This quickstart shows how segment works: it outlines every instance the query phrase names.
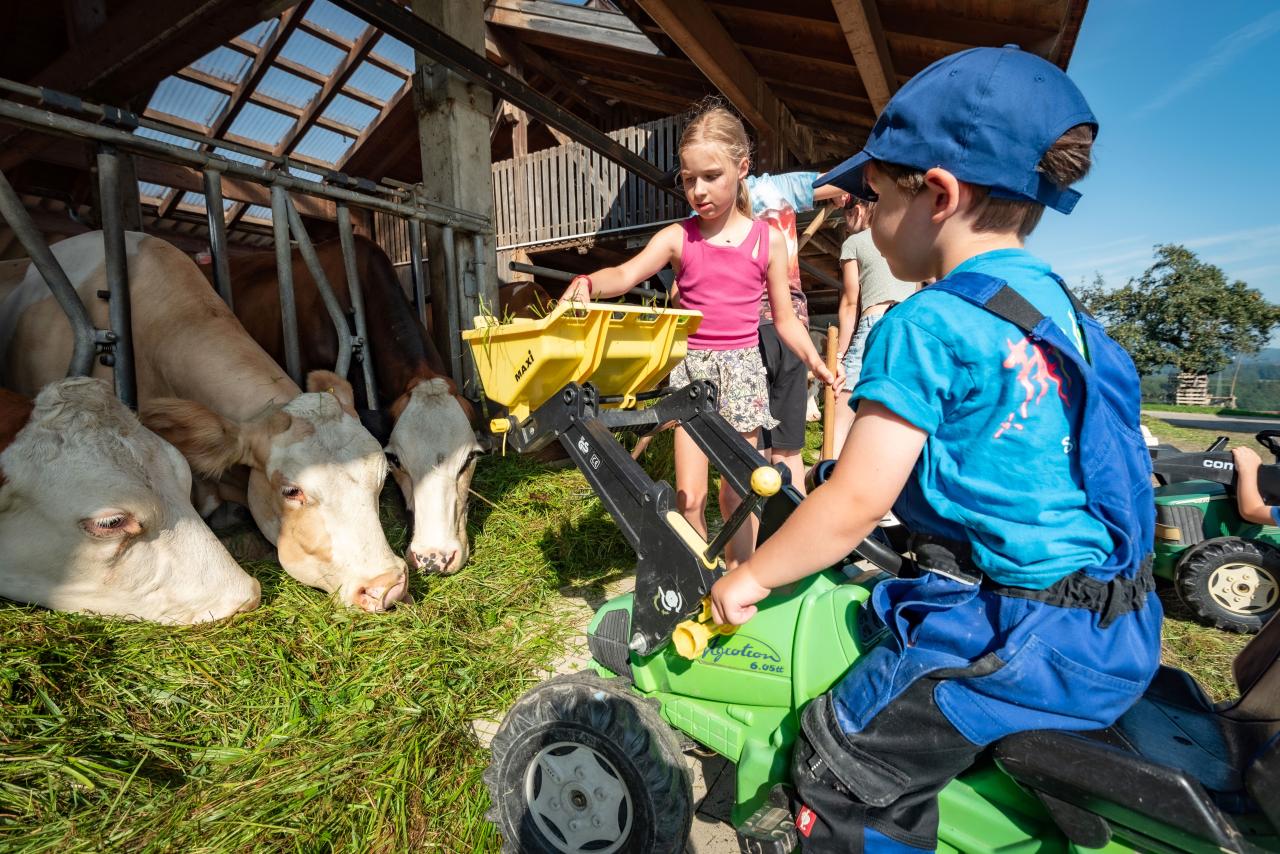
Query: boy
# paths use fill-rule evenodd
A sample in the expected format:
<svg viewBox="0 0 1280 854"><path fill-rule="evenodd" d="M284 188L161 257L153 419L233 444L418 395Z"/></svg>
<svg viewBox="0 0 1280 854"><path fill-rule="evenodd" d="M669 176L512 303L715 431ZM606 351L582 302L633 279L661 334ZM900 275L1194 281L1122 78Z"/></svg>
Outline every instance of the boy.
<svg viewBox="0 0 1280 854"><path fill-rule="evenodd" d="M871 331L853 400L859 411L834 473L750 559L718 581L710 594L716 620L745 623L769 591L840 560L892 509L912 532L917 575L880 582L859 617L886 631L834 688L805 707L791 765L800 842L807 852L932 850L937 844L937 793L990 743L1015 731L1043 728L1088 729L1108 726L1140 696L1158 666L1161 610L1149 569L1154 527L1149 456L1138 430L1138 381L1132 363L1043 263L1021 248L1046 205L1067 214L1079 196L1067 187L1084 176L1097 123L1080 92L1057 66L1011 47L974 49L945 58L914 77L886 106L863 151L818 180L854 192L879 194L871 231L893 274L904 281L940 280L891 309Z"/></svg>

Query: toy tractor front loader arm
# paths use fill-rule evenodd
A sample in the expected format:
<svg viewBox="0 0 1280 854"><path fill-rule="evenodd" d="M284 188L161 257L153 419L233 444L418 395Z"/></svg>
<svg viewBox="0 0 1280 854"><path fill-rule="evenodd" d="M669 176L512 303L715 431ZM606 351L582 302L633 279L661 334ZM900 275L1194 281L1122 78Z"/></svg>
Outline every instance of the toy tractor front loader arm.
<svg viewBox="0 0 1280 854"><path fill-rule="evenodd" d="M616 400L600 396L592 383L570 383L509 430L507 439L518 452L533 451L557 438L585 477L638 556L630 649L647 656L666 644L681 621L700 616L702 600L725 568L719 554L730 537L751 514L761 512L779 525L801 500L795 490L779 486L785 476L765 466L760 454L716 412L716 388L712 383L697 381L674 391L642 395L650 399L661 398L655 406L640 410L608 410L601 407ZM611 434L614 430L649 429L669 422L684 428L744 502L710 546L678 511L674 489L667 482L654 481Z"/></svg>

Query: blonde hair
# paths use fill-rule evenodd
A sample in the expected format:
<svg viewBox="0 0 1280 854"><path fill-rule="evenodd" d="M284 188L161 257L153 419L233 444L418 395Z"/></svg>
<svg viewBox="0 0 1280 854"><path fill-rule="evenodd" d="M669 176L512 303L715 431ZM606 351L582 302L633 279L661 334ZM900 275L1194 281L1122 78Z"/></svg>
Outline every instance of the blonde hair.
<svg viewBox="0 0 1280 854"><path fill-rule="evenodd" d="M750 162L751 144L741 120L716 99L708 99L695 107L693 117L686 126L681 137L678 150L681 156L691 146L702 144L714 146L736 166L744 157ZM746 181L739 179L737 187L736 208L750 219L752 215L751 201Z"/></svg>
<svg viewBox="0 0 1280 854"><path fill-rule="evenodd" d="M1095 131L1090 125L1077 125L1066 132L1046 151L1036 168L1062 190L1084 178L1092 165L1091 152ZM972 185L976 198L973 207L976 217L973 228L977 231L1015 231L1020 239L1025 239L1039 223L1045 207L1038 202L990 197L989 188ZM906 195L913 196L922 191L925 185L923 170L875 160L874 166L892 181Z"/></svg>

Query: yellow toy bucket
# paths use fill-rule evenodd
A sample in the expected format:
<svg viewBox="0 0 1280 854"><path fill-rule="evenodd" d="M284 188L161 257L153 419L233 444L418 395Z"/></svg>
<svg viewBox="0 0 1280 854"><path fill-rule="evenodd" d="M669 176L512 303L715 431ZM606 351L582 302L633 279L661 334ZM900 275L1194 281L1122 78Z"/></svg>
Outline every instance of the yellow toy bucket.
<svg viewBox="0 0 1280 854"><path fill-rule="evenodd" d="M569 383L591 380L603 396L622 396L618 407L629 408L635 405L636 395L652 388L685 357L688 336L696 330L703 315L696 311L613 304L560 302L548 315L537 319L519 319L504 323L488 316L475 317L475 328L461 333L470 345L479 376L488 397L506 406L518 422Z"/></svg>

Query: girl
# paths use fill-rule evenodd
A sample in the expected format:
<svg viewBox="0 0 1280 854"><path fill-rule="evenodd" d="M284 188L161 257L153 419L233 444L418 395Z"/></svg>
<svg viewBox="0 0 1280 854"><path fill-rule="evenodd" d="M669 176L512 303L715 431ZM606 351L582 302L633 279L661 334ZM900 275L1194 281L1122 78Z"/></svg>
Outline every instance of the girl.
<svg viewBox="0 0 1280 854"><path fill-rule="evenodd" d="M703 312L702 325L689 339L687 357L671 374L672 385L681 386L698 379L713 380L719 389L719 413L756 448L761 430L777 425L770 413L765 374L758 347L759 302L766 283L779 338L824 382L834 384L837 378L826 368L791 305L787 275L788 256L783 234L762 221L753 221L745 179L749 168L749 142L741 122L722 106L702 111L687 127L679 145L680 180L695 216L660 230L638 255L618 266L574 278L561 299L588 301L619 296L670 264L678 275L681 306ZM709 462L685 430L677 429L675 440L676 489L679 512L706 538L705 510ZM755 520L738 531L727 550L726 563L730 568L751 554L755 537ZM741 500L723 480L719 496L721 515L727 519Z"/></svg>
<svg viewBox="0 0 1280 854"><path fill-rule="evenodd" d="M874 203L848 195L844 207L845 223L850 235L843 245L840 259L843 286L838 309L839 323L838 352L843 354L844 382L838 392L835 421L834 457L838 458L854 419L854 411L849 405L852 392L860 377L864 347L872 326L895 304L904 300L918 288L915 284L899 281L892 275L884 258L872 241L870 227Z"/></svg>

